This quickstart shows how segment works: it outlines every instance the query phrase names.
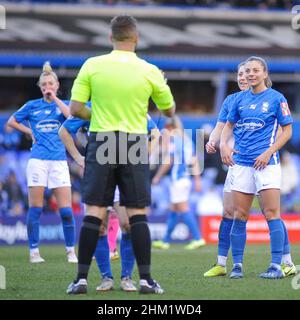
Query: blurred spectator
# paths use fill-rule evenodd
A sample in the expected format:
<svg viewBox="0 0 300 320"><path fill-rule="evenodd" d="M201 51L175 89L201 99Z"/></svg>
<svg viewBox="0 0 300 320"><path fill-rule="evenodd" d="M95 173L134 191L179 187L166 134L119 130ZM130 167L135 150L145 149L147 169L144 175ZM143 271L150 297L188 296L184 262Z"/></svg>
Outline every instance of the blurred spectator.
<svg viewBox="0 0 300 320"><path fill-rule="evenodd" d="M17 150L20 143L20 134L15 130L6 124L5 123L4 129L1 133L0 131L0 145L2 145L5 149L10 150Z"/></svg>
<svg viewBox="0 0 300 320"><path fill-rule="evenodd" d="M22 214L26 203L26 199L24 195L21 187L16 178L16 176L15 172L11 171L10 171L3 185L3 190L7 191L8 199L8 214L11 216L17 216Z"/></svg>
<svg viewBox="0 0 300 320"><path fill-rule="evenodd" d="M5 151L3 147L0 147L0 181L3 182L5 182L4 181L8 175L9 171L9 167L7 163L7 160L5 156Z"/></svg>
<svg viewBox="0 0 300 320"><path fill-rule="evenodd" d="M0 182L0 216L5 216L7 214L8 208L8 196L7 192L3 189L3 185L1 181Z"/></svg>
<svg viewBox="0 0 300 320"><path fill-rule="evenodd" d="M298 169L291 155L288 151L284 151L280 153L281 169L282 173L281 190L282 199L281 203L283 212L287 212L291 210L293 204L294 192L299 184L299 178Z"/></svg>

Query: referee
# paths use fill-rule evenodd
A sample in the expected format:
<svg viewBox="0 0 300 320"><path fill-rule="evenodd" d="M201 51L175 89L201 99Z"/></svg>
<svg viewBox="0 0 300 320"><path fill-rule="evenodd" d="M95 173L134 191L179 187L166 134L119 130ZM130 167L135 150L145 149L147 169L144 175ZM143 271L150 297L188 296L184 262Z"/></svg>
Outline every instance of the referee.
<svg viewBox="0 0 300 320"><path fill-rule="evenodd" d="M171 117L175 114L175 104L169 87L166 83L160 70L156 67L137 57L135 51L138 40L137 22L133 17L126 15L121 15L112 19L110 39L113 45L113 51L109 54L90 58L85 62L73 84L71 102L71 115L90 121L90 134L86 153L82 195L83 201L86 205L86 212L81 229L79 241L78 272L76 280L70 284L67 290L67 294L82 294L87 292L87 278L89 269L98 239L99 229L106 216L106 208L113 205L115 187L118 186L120 191L120 205L126 207L131 229L132 244L138 267L140 279L140 293L147 293L161 294L165 292L156 281L152 279L150 272L151 258L151 239L146 215L147 211L146 207L150 205L150 186L149 165L145 158L147 143L147 115L149 99L151 98L164 115ZM137 145L141 146L136 154L141 157L132 157L132 150L136 150ZM92 103L91 110L85 106L90 99Z"/></svg>

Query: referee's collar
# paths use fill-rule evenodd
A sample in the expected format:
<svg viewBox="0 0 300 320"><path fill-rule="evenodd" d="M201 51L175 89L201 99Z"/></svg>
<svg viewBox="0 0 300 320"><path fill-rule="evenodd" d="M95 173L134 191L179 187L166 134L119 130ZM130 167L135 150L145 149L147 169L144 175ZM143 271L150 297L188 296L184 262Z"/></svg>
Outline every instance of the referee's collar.
<svg viewBox="0 0 300 320"><path fill-rule="evenodd" d="M136 56L136 53L132 51L118 50L113 50L112 53L118 55L127 55Z"/></svg>

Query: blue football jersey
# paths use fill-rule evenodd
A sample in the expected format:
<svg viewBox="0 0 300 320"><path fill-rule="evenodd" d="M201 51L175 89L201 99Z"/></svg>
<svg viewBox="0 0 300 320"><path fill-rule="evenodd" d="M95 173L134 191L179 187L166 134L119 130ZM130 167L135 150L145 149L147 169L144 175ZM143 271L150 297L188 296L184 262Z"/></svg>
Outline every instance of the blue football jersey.
<svg viewBox="0 0 300 320"><path fill-rule="evenodd" d="M236 98L240 92L238 92L227 96L224 101L222 105L218 116L218 120L216 121L226 123L229 112L231 109L232 105L233 105ZM233 133L235 141L240 139L239 132L240 134L240 130L236 130L236 124L233 129Z"/></svg>
<svg viewBox="0 0 300 320"><path fill-rule="evenodd" d="M78 131L81 127L82 128L84 132L88 132L90 124L90 121L88 120L84 120L73 116L69 116L67 119L62 125L65 129L73 135L75 135ZM91 108L91 102L87 102L86 105L87 107Z"/></svg>
<svg viewBox="0 0 300 320"><path fill-rule="evenodd" d="M87 132L89 128L90 125L90 121L81 119L76 117L70 116L62 125L68 132L74 135L77 133L80 128L83 128L85 132Z"/></svg>
<svg viewBox="0 0 300 320"><path fill-rule="evenodd" d="M234 101L239 93L238 91L237 93L231 94L226 97L222 105L218 116L218 120L216 121L225 123L227 122L227 118L232 105Z"/></svg>
<svg viewBox="0 0 300 320"><path fill-rule="evenodd" d="M239 139L235 141L235 149L239 152L233 155L235 163L245 166L253 166L256 158L268 149L275 141L278 127L287 125L293 122L288 106L286 98L280 93L272 88L269 88L262 92L257 94L252 93L250 90L238 93L230 111L227 120L236 124L236 130L239 130ZM279 153L275 152L271 158L269 164L279 164Z"/></svg>
<svg viewBox="0 0 300 320"><path fill-rule="evenodd" d="M171 169L171 177L173 181L178 180L184 177L190 177L189 167L192 163L192 159L195 154L195 148L191 138L187 135L184 135L184 139L181 135L176 135L171 138L170 147L170 153L173 158L173 163Z"/></svg>
<svg viewBox="0 0 300 320"><path fill-rule="evenodd" d="M21 122L28 120L36 141L32 146L31 153L31 158L34 158L44 160L66 160L66 153L65 148L58 134L58 131L65 118L59 107L53 102L49 103L42 98L35 100L29 100L26 104L13 114L17 122L21 123ZM70 101L62 101L68 105Z"/></svg>

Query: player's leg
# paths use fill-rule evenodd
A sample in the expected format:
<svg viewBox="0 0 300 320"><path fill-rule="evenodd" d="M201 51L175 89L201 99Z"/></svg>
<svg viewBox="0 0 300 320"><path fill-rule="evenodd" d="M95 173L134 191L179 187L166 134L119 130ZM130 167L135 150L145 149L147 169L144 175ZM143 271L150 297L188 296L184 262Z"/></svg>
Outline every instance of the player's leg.
<svg viewBox="0 0 300 320"><path fill-rule="evenodd" d="M191 179L187 178L183 178L177 181L176 190L174 190L176 193L176 197L173 193L172 203L174 207L174 211L177 212L187 226L192 236L192 240L184 249L190 250L197 249L204 245L205 245L205 241L201 237L198 220L195 215L190 209L189 202L192 185Z"/></svg>
<svg viewBox="0 0 300 320"><path fill-rule="evenodd" d="M165 234L163 238L163 240L156 240L152 242L152 244L153 248L160 249L164 249L162 250L168 249L170 248L171 236L179 220L179 216L176 210L176 205L171 204L170 211L167 218L166 225L167 229Z"/></svg>
<svg viewBox="0 0 300 320"><path fill-rule="evenodd" d="M223 205L224 211L222 219L220 224L219 231L218 251L217 262L214 266L205 273L204 274L205 277L209 277L222 276L226 275L227 271L226 269L226 265L228 254L230 247L230 234L233 222L233 202L231 189L229 193L224 187L223 200Z"/></svg>
<svg viewBox="0 0 300 320"><path fill-rule="evenodd" d="M296 266L293 263L290 251L290 245L288 236L288 232L285 224L283 220L284 219L281 219L284 232L284 244L282 260L281 262L282 270L284 274L284 276L288 276L295 275L297 272Z"/></svg>
<svg viewBox="0 0 300 320"><path fill-rule="evenodd" d="M120 226L119 221L117 214L114 209L113 209L109 211L108 230L108 239L109 243L110 255L111 260L117 260L119 259L119 255L117 249L117 238ZM115 190L114 199L114 204L118 202L119 202L120 196L118 186Z"/></svg>
<svg viewBox="0 0 300 320"><path fill-rule="evenodd" d="M232 196L230 183L232 174L232 166L228 170L228 171L224 186L223 195L223 211L224 209L222 220L219 229L218 255L217 264L222 266L226 266L227 259L230 246L230 234L233 222L234 217L233 200Z"/></svg>
<svg viewBox="0 0 300 320"><path fill-rule="evenodd" d="M284 232L284 243L283 254L281 262L281 265L284 276L288 276L295 275L297 272L296 266L293 263L290 251L290 246L287 229L285 224L283 220L281 219L282 224ZM259 204L261 209L264 215L263 208L261 198L258 193L257 199L258 197Z"/></svg>
<svg viewBox="0 0 300 320"><path fill-rule="evenodd" d="M75 222L71 205L71 187L60 187L58 188L54 188L53 191L57 201L62 222L64 236L67 255L67 259L69 263L77 263L78 261L75 251L75 243L76 239L75 228Z"/></svg>
<svg viewBox="0 0 300 320"><path fill-rule="evenodd" d="M46 188L39 186L35 187L29 187L28 191L29 203L29 208L26 221L27 225L27 231L29 244L30 254L30 263L41 263L45 260L40 256L39 249L39 221L42 211L44 196L44 189Z"/></svg>
<svg viewBox="0 0 300 320"><path fill-rule="evenodd" d="M26 221L27 225L27 229L30 252L30 263L39 263L44 262L44 259L40 257L39 248L39 220L42 212L44 197L44 190L47 185L48 172L46 163L42 160L36 159L30 159L28 162L26 172L27 179L28 191L29 208Z"/></svg>
<svg viewBox="0 0 300 320"><path fill-rule="evenodd" d="M77 263L78 261L75 252L75 243L76 239L75 232L75 222L72 209L72 203L71 184L70 180L69 169L66 161L48 161L49 172L48 183L48 187L53 190L54 195L57 201L62 222L66 249L68 262L73 263Z"/></svg>
<svg viewBox="0 0 300 320"><path fill-rule="evenodd" d="M121 289L128 292L132 292L137 291L137 289L132 280L132 276L135 262L135 258L133 250L131 237L129 221L127 213L125 207L119 205L119 202L114 203L114 207L118 216L122 233L121 238L120 246L121 260Z"/></svg>
<svg viewBox="0 0 300 320"><path fill-rule="evenodd" d="M284 230L282 221L280 217L280 189L268 189L260 191L260 195L263 208L268 225L270 234L271 250L271 263L269 267L266 272L260 274L260 277L265 278L269 278L276 279L284 277L281 267L281 262L283 254L284 244Z"/></svg>
<svg viewBox="0 0 300 320"><path fill-rule="evenodd" d="M262 209L268 224L270 234L271 254L271 263L268 269L264 273L260 274L260 277L274 279L282 278L284 276L281 267L281 263L284 247L284 230L281 218L280 217L280 196L281 174L281 170L280 165L269 165L262 170L255 170L256 185L260 196Z"/></svg>
<svg viewBox="0 0 300 320"><path fill-rule="evenodd" d="M232 227L230 235L233 263L233 268L230 277L234 279L241 278L243 277L242 267L243 261L244 252L246 241L246 226L250 210L254 196L253 194L249 194L236 191L232 191L234 207L234 218Z"/></svg>
<svg viewBox="0 0 300 320"><path fill-rule="evenodd" d="M112 274L110 262L110 255L108 239L107 234L107 223L108 217L108 216L104 219L99 231L99 236L97 244L94 255L100 273L102 277L101 282L95 289L102 292L112 290L114 287L113 275Z"/></svg>
<svg viewBox="0 0 300 320"><path fill-rule="evenodd" d="M117 260L119 259L119 255L117 249L117 239L119 231L119 220L117 215L114 209L110 209L109 211L108 220L108 239L110 255L111 260Z"/></svg>
<svg viewBox="0 0 300 320"><path fill-rule="evenodd" d="M243 278L243 272L242 268L243 258L246 241L246 226L249 213L256 189L254 174L254 169L251 167L242 166L238 165L234 165L232 168L230 187L232 191L232 196L234 212L234 218L230 235L230 239L233 261L234 265L230 277L234 279Z"/></svg>
<svg viewBox="0 0 300 320"><path fill-rule="evenodd" d="M170 248L171 236L177 224L178 224L179 218L178 212L176 210L177 195L179 194L180 196L180 191L178 191L178 185L177 181L172 181L170 185L170 211L167 218L166 225L166 232L163 238L163 240L157 240L152 242L152 244L153 248L160 249L168 249Z"/></svg>
<svg viewBox="0 0 300 320"><path fill-rule="evenodd" d="M189 203L190 202L186 201L185 202L177 203L176 206L176 211L182 218L183 222L187 225L190 232L192 236L192 239L190 243L185 246L186 251L187 250L192 250L197 249L205 245L205 240L201 238L201 235L198 221L195 215L190 209Z"/></svg>

